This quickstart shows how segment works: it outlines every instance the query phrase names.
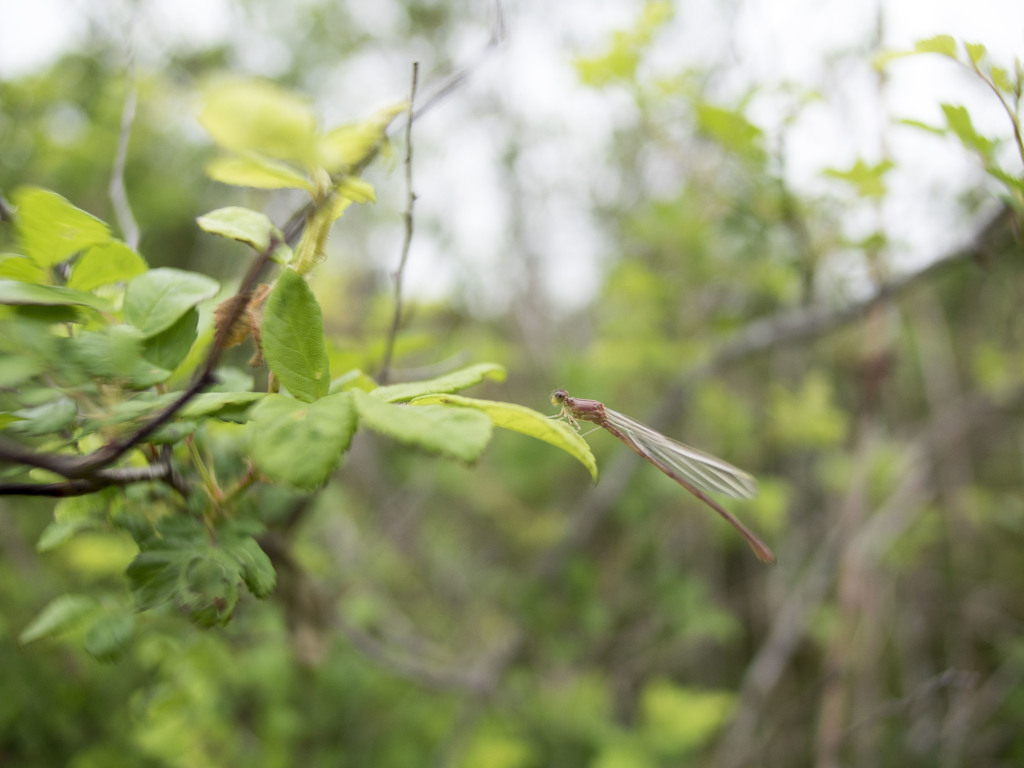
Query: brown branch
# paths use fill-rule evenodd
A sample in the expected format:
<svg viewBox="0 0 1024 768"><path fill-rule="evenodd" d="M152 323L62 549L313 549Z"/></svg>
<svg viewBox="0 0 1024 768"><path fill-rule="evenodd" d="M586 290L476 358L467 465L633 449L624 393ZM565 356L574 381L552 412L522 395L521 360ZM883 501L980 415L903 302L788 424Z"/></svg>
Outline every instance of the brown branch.
<svg viewBox="0 0 1024 768"><path fill-rule="evenodd" d="M86 478L52 483L8 483L0 484L0 496L29 496L61 498L85 495L101 490L114 484L112 482Z"/></svg>
<svg viewBox="0 0 1024 768"><path fill-rule="evenodd" d="M214 370L227 346L232 329L246 309L248 302L240 297L250 296L272 255L281 243L278 238L272 236L266 248L259 253L242 282L236 295L238 297L224 317L224 322L218 329L203 366L197 373L189 387L177 398L133 434L122 440L111 443L82 459L82 472L89 472L100 466L108 466L129 450L142 442L174 417L176 413L197 395L215 381Z"/></svg>
<svg viewBox="0 0 1024 768"><path fill-rule="evenodd" d="M414 120L414 105L418 83L419 62L413 62L412 75L405 135L406 143L406 151L404 163L407 194L407 205L403 215L405 230L399 265L392 277L394 285L393 303L394 307L393 316L385 347L385 351L379 375L379 384L386 384L389 376L394 347L402 316L402 285L414 231L414 208L416 197L413 186L412 165L413 150L412 139L412 127Z"/></svg>
<svg viewBox="0 0 1024 768"><path fill-rule="evenodd" d="M0 496L7 495L41 496L48 497L65 497L85 495L112 486L124 486L141 482L165 481L181 493L184 493L179 479L175 477L169 458L145 467L110 468L99 471L93 476L52 483L0 483Z"/></svg>
<svg viewBox="0 0 1024 768"><path fill-rule="evenodd" d="M19 444L0 438L0 461L32 467L46 470L65 477L73 476L76 464L80 457L66 454L42 453L35 452Z"/></svg>
<svg viewBox="0 0 1024 768"><path fill-rule="evenodd" d="M74 456L33 452L14 443L0 442L0 460L46 469L71 480L89 480L110 485L111 481L104 479L103 468L110 466L128 451L141 443L174 417L180 409L215 381L214 371L227 345L230 330L245 310L248 301L240 299L234 302L219 328L203 365L195 375L190 385L172 402L133 433L122 439L109 443L90 454ZM259 253L242 282L236 297L248 297L281 241L273 236L267 247ZM78 484L65 487L69 491L75 491L86 486Z"/></svg>

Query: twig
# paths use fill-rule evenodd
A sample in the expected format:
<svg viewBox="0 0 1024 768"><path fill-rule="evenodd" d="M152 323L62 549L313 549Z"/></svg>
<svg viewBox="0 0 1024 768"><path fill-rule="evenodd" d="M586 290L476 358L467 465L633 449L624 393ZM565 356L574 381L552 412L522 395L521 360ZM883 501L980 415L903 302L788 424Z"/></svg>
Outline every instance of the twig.
<svg viewBox="0 0 1024 768"><path fill-rule="evenodd" d="M387 644L376 638L370 633L348 622L339 615L334 615L334 624L345 636L351 644L380 666L400 676L415 680L431 688L442 690L476 690L480 683L480 674L462 664L453 664L449 666L436 666L424 659L422 653L407 653L391 644Z"/></svg>
<svg viewBox="0 0 1024 768"><path fill-rule="evenodd" d="M407 204L403 217L405 225L405 232L398 269L392 275L394 286L394 311L391 326L387 339L379 379L381 384L387 384L396 339L402 316L402 284L414 230L414 208L416 197L413 187L412 166L412 127L414 120L414 104L418 83L419 62L414 62L412 68L412 76L405 135L406 141L406 151L404 163L407 192Z"/></svg>
<svg viewBox="0 0 1024 768"><path fill-rule="evenodd" d="M0 190L0 222L6 223L14 221L14 212L12 207Z"/></svg>
<svg viewBox="0 0 1024 768"><path fill-rule="evenodd" d="M1022 134L1020 118L1015 108L1007 101L1002 92L992 79L984 74L976 61L972 60L968 66L992 91L1003 107L1011 122L1015 140L1020 158L1024 162L1024 138ZM1019 94L1017 107L1019 109Z"/></svg>
<svg viewBox="0 0 1024 768"><path fill-rule="evenodd" d="M935 696L945 689L954 689L972 691L978 689L980 674L974 671L950 668L925 680L906 696L882 702L876 706L875 710L847 727L840 737L840 744L847 742L857 731L875 723L880 720L896 716L905 712L921 702Z"/></svg>
<svg viewBox="0 0 1024 768"><path fill-rule="evenodd" d="M124 175L129 142L137 106L137 87L135 77L135 61L134 52L130 50L126 80L126 92L113 168L108 190L118 224L125 242L133 250L137 250L140 237L139 227L135 219L127 196Z"/></svg>
<svg viewBox="0 0 1024 768"><path fill-rule="evenodd" d="M506 36L503 7L501 0L495 0L495 15L491 30L490 38L485 46L470 63L454 73L431 95L427 98L413 116L417 120L436 106L468 81L470 77L497 48L504 43Z"/></svg>
<svg viewBox="0 0 1024 768"><path fill-rule="evenodd" d="M425 100L414 112L410 103L410 113L413 119L417 120L436 107L449 95L467 82L469 78L483 63L505 40L504 14L501 0L495 0L495 18L488 41L476 58L445 80L435 93ZM306 222L313 212L313 203L309 203L292 215L284 227L285 242L290 246L294 246ZM370 153L359 165L346 171L348 175L358 176L374 157L376 153Z"/></svg>

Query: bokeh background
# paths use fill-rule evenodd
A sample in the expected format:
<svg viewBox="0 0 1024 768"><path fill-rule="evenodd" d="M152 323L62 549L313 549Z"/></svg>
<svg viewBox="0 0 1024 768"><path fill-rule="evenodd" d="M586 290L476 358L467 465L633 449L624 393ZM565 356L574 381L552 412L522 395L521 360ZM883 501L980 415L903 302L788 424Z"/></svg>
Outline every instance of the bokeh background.
<svg viewBox="0 0 1024 768"><path fill-rule="evenodd" d="M501 433L478 464L467 468L360 435L334 481L312 498L280 493L288 514L267 546L279 569L279 589L267 603L248 602L226 629L199 630L172 613L149 619L130 655L101 665L69 642L18 647L17 634L55 594L120 589L132 547L116 536L82 535L52 554L33 551L53 505L7 498L0 509L0 765L643 767L690 765L1009 766L1024 762L1024 587L1021 410L1023 387L1019 215L983 160L943 127L943 104L964 105L978 133L994 141L989 163L1019 180L1022 162L1007 112L976 74L939 55L878 62L881 54L941 33L988 45L992 61L1011 70L1024 49L1024 10L1015 2L674 2L176 2L0 2L0 191L37 183L104 219L117 220L108 191L127 93L138 96L124 178L146 260L232 279L241 272L236 251L197 230L194 217L227 204L251 205L283 223L302 200L228 188L203 176L212 147L194 118L199 86L218 72L265 76L311 97L327 125L356 119L409 93L412 61L420 62L419 115L413 127L416 232L403 281L408 301L392 376L412 380L484 360L506 365L509 379L472 393L545 409L554 387L597 399L756 474L759 498L727 504L774 547L780 563L765 568L715 515L605 434L588 435L603 472L597 486L571 458L529 439ZM406 202L403 136L396 123L394 154L369 170L380 202L345 213L313 282L333 341L332 369L378 370L389 326Z"/></svg>

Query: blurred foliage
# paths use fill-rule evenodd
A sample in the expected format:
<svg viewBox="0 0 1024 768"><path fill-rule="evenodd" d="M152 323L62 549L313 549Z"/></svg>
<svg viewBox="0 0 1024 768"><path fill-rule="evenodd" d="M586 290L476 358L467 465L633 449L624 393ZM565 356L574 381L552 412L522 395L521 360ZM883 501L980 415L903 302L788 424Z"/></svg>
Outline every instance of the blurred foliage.
<svg viewBox="0 0 1024 768"><path fill-rule="evenodd" d="M672 22L671 4L647 3L635 24L575 61L583 87L625 93L634 111L617 125L609 165L623 200L600 199L600 220L618 255L603 265L599 296L571 318L549 306L543 339L526 335L517 308L544 300L524 290L505 315L475 316L458 300L410 306L395 347L397 384L374 390L392 307L387 279L357 253L339 271L316 270L334 214L307 238L306 281L289 276L267 309L279 332L266 359L292 396L265 393L268 378L231 357L217 384L152 437L200 490L185 497L163 483L139 483L57 501L7 496L0 507L0 763L6 766L437 765L514 768L555 765L626 767L819 763L868 766L1011 765L1024 760L1022 604L1021 362L1021 249L1008 216L996 217L962 257L895 288L899 253L883 231L852 244L841 233L843 207L885 201L892 160L865 158L825 172L832 194L801 197L787 187L781 143L753 121L749 97L725 101L699 72L649 74L644 58ZM383 140L388 120L375 116L332 135L293 94L326 74L325 61L365 55L383 41L362 26L356 4L313 4L274 26L290 52L273 85L261 80L230 110L213 93L228 81L207 79L238 62L237 49L169 50L161 72L143 70L124 181L144 238L136 254L115 236L107 191L126 85L115 39L97 38L45 71L0 84L0 187L20 215L37 210L41 227L0 226L3 320L0 430L28 445L91 450L135 427L187 384L213 334L211 297L236 278L245 246L261 252L282 234L270 221L301 205L294 194L230 190L205 178L275 188L283 179L313 202L374 199L357 178L361 158L334 161L368 134ZM603 479L596 487L577 461L589 461L569 431L546 434L535 411L554 384L602 401L756 473L760 497L728 506L772 542L781 563L766 571L722 522L604 434L589 435ZM1019 140L1021 68L992 62L983 48L942 37L920 43L912 54L941 54L973 72L1003 105ZM953 137L997 180L1008 207L1020 211L1021 172L959 105L943 105L944 126L914 126ZM393 32L448 62L461 29L457 6L411 2ZM222 156L214 158L179 117L202 91ZM256 135L231 133L232 118L250 108L265 120ZM3 481L54 482L54 476L4 464ZM872 263L864 285L836 279ZM272 4L250 2L247 20L264 18ZM284 248L273 255L286 276L295 256ZM492 400L450 394L475 384ZM499 429L527 431L565 452ZM249 462L278 483L257 482ZM55 219L71 232L53 241Z"/></svg>

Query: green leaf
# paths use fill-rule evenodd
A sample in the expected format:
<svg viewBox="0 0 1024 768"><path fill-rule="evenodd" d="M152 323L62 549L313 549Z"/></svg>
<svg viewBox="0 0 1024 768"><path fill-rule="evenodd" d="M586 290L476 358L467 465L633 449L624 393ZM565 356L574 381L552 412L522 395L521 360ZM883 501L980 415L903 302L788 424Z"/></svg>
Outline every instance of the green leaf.
<svg viewBox="0 0 1024 768"><path fill-rule="evenodd" d="M24 420L19 417L9 413L0 413L0 431L11 424Z"/></svg>
<svg viewBox="0 0 1024 768"><path fill-rule="evenodd" d="M305 166L315 159L316 120L308 101L267 81L251 79L222 79L210 83L204 90L199 121L221 147L236 152L257 152L273 158L298 161Z"/></svg>
<svg viewBox="0 0 1024 768"><path fill-rule="evenodd" d="M36 543L36 551L42 553L54 550L67 541L80 531L99 527L97 522L87 518L75 518L63 521L59 520L51 521L43 531Z"/></svg>
<svg viewBox="0 0 1024 768"><path fill-rule="evenodd" d="M427 395L413 400L409 405L446 405L477 409L487 414L496 426L521 433L549 443L563 450L581 462L588 470L596 483L598 476L596 460L585 440L566 422L549 418L539 412L516 404L468 398L456 395Z"/></svg>
<svg viewBox="0 0 1024 768"><path fill-rule="evenodd" d="M346 176L337 186L337 190L339 194L348 200L360 204L364 204L368 202L375 203L377 202L376 192L371 184L362 179L351 176Z"/></svg>
<svg viewBox="0 0 1024 768"><path fill-rule="evenodd" d="M153 365L171 372L175 371L188 354L197 337L199 314L197 308L191 308L167 329L143 341L142 356Z"/></svg>
<svg viewBox="0 0 1024 768"><path fill-rule="evenodd" d="M895 59L924 54L937 53L959 62L956 40L951 36L947 35L938 35L938 36L917 42L912 50L894 50L886 51L875 57L873 61L876 68L883 68Z"/></svg>
<svg viewBox="0 0 1024 768"><path fill-rule="evenodd" d="M146 338L150 338L170 328L200 302L214 296L220 287L215 280L203 275L171 268L152 269L134 279L128 285L124 305L125 321L141 330Z"/></svg>
<svg viewBox="0 0 1024 768"><path fill-rule="evenodd" d="M99 615L86 632L84 639L84 646L87 652L100 662L116 661L123 653L134 635L135 621L131 613L118 611L116 612L105 612Z"/></svg>
<svg viewBox="0 0 1024 768"><path fill-rule="evenodd" d="M834 387L822 372L807 374L798 388L777 386L772 389L768 412L769 422L772 426L776 443L784 449L828 448L837 445L846 438L849 426L849 415L834 403Z"/></svg>
<svg viewBox="0 0 1024 768"><path fill-rule="evenodd" d="M0 355L0 389L17 387L25 383L31 378L46 369L46 363L42 359L19 355Z"/></svg>
<svg viewBox="0 0 1024 768"><path fill-rule="evenodd" d="M351 394L357 410L361 424L405 444L430 452L439 453L467 462L475 461L489 442L492 429L491 419L485 414L468 409L455 409L429 405L413 408L384 402L359 390L353 390Z"/></svg>
<svg viewBox="0 0 1024 768"><path fill-rule="evenodd" d="M127 568L126 572L138 610L149 610L173 598L178 593L181 570L188 556L188 551L164 548L140 552Z"/></svg>
<svg viewBox="0 0 1024 768"><path fill-rule="evenodd" d="M874 199L883 197L887 190L884 177L894 166L892 162L887 160L874 165L868 165L862 160L858 160L847 171L827 167L822 173L826 176L846 182L851 185L859 196Z"/></svg>
<svg viewBox="0 0 1024 768"><path fill-rule="evenodd" d="M147 542L145 547L155 549L168 549L172 550L189 549L204 546L209 540L208 532L204 524L201 520L184 515L170 515L159 519L156 526L157 538Z"/></svg>
<svg viewBox="0 0 1024 768"><path fill-rule="evenodd" d="M986 161L991 158L995 146L995 142L978 133L974 127L969 113L965 107L947 104L942 104L941 106L949 128L960 140L964 146L977 152Z"/></svg>
<svg viewBox="0 0 1024 768"><path fill-rule="evenodd" d="M180 591L176 596L178 604L197 625L204 627L223 626L230 620L239 598L238 585L240 578L240 565L225 552L208 548L203 552L192 557L184 568Z"/></svg>
<svg viewBox="0 0 1024 768"><path fill-rule="evenodd" d="M389 402L397 402L408 401L424 395L450 393L465 389L478 383L485 378L503 382L506 375L505 369L500 365L492 363L479 363L430 380L377 387L372 393L374 397Z"/></svg>
<svg viewBox="0 0 1024 768"><path fill-rule="evenodd" d="M1009 73L1005 68L994 65L990 67L989 73L993 83L999 91L1005 94L1013 94L1015 87Z"/></svg>
<svg viewBox="0 0 1024 768"><path fill-rule="evenodd" d="M330 383L329 365L320 306L304 278L293 270L285 268L266 302L262 331L263 352L268 365L282 385L299 400L311 402L327 394Z"/></svg>
<svg viewBox="0 0 1024 768"><path fill-rule="evenodd" d="M986 46L979 43L965 43L965 47L968 55L972 63L976 64L984 58L987 52Z"/></svg>
<svg viewBox="0 0 1024 768"><path fill-rule="evenodd" d="M353 369L332 380L330 387L330 393L345 391L356 388L362 389L363 391L370 392L379 388L374 379L363 371L358 369ZM0 371L2 371L2 366L0 366Z"/></svg>
<svg viewBox="0 0 1024 768"><path fill-rule="evenodd" d="M757 162L763 160L766 154L762 145L763 133L761 129L750 121L739 111L726 109L706 103L695 104L698 128L703 134L738 155Z"/></svg>
<svg viewBox="0 0 1024 768"><path fill-rule="evenodd" d="M596 87L604 86L617 80L631 82L636 79L636 71L642 56L650 44L655 33L672 17L673 11L671 2L646 2L640 17L632 29L615 31L604 52L596 56L587 58L581 57L574 61L578 75L583 83Z"/></svg>
<svg viewBox="0 0 1024 768"><path fill-rule="evenodd" d="M196 219L201 229L211 233L246 243L256 250L262 252L268 248L272 237L283 239L282 233L272 223L265 214L243 207L232 206L215 210Z"/></svg>
<svg viewBox="0 0 1024 768"><path fill-rule="evenodd" d="M646 737L645 741L661 753L667 755L679 755L692 752L707 744L716 736L735 708L736 698L734 693L724 690L704 690L682 687L663 679L655 679L645 685L640 695L641 729Z"/></svg>
<svg viewBox="0 0 1024 768"><path fill-rule="evenodd" d="M17 207L16 228L27 255L43 267L48 268L65 260L85 248L110 240L110 231L105 223L73 205L69 201L53 192L35 187L22 187L15 191L12 199Z"/></svg>
<svg viewBox="0 0 1024 768"><path fill-rule="evenodd" d="M39 436L50 435L70 427L77 418L78 411L74 401L67 397L61 396L54 400L37 406L16 411L14 415L24 420L8 425L8 430L30 435Z"/></svg>
<svg viewBox="0 0 1024 768"><path fill-rule="evenodd" d="M74 263L67 284L69 288L88 291L100 286L128 280L146 271L147 266L142 257L121 241L113 239L107 242L89 247Z"/></svg>
<svg viewBox="0 0 1024 768"><path fill-rule="evenodd" d="M303 189L313 192L313 185L307 177L286 163L250 153L215 158L205 166L206 174L216 181L229 185L260 189Z"/></svg>
<svg viewBox="0 0 1024 768"><path fill-rule="evenodd" d="M213 416L233 421L241 420L254 403L266 397L266 392L223 392L203 393L196 396L181 410L180 414L183 418L192 419Z"/></svg>
<svg viewBox="0 0 1024 768"><path fill-rule="evenodd" d="M284 482L302 489L314 489L323 484L340 461L342 455L349 445L355 429L355 416L350 393L341 393L321 398L313 403L304 403L283 395L271 394L264 397L251 411L251 423L246 427L250 455L257 468L271 480Z"/></svg>
<svg viewBox="0 0 1024 768"><path fill-rule="evenodd" d="M90 375L111 380L123 380L135 389L146 389L168 379L171 371L155 365L143 358L143 334L138 328L126 325L114 325L95 332L87 331L70 340L71 348L75 357Z"/></svg>
<svg viewBox="0 0 1024 768"><path fill-rule="evenodd" d="M1016 176L996 168L988 169L989 174L1004 184L1011 194L1011 197L1019 203L1024 201L1024 175Z"/></svg>
<svg viewBox="0 0 1024 768"><path fill-rule="evenodd" d="M22 306L85 306L103 312L108 312L112 310L110 303L104 299L89 293L59 286L41 285L13 280L0 280L0 304Z"/></svg>
<svg viewBox="0 0 1024 768"><path fill-rule="evenodd" d="M356 168L364 164L378 149L386 137L386 129L396 117L406 111L408 107L407 102L401 102L381 110L365 121L355 124L340 126L332 130L320 139L318 146L320 163L329 173L334 174Z"/></svg>
<svg viewBox="0 0 1024 768"><path fill-rule="evenodd" d="M914 48L914 53L937 53L946 56L955 60L958 59L956 41L951 35L938 35L934 37L916 42Z"/></svg>
<svg viewBox="0 0 1024 768"><path fill-rule="evenodd" d="M86 618L97 610L98 604L95 598L83 595L65 594L54 599L38 614L19 636L19 643L24 645L45 637L55 637L70 631L80 625Z"/></svg>
<svg viewBox="0 0 1024 768"><path fill-rule="evenodd" d="M944 136L948 133L945 128L928 124L923 122L911 119L901 119L897 121L900 124L915 128L932 134L938 136Z"/></svg>
<svg viewBox="0 0 1024 768"><path fill-rule="evenodd" d="M252 536L227 529L221 533L220 542L225 551L238 562L241 568L242 579L252 595L259 599L265 599L272 593L276 585L276 573L270 559Z"/></svg>
<svg viewBox="0 0 1024 768"><path fill-rule="evenodd" d="M0 254L0 278L32 283L46 283L48 279L47 271L30 258L17 254Z"/></svg>

